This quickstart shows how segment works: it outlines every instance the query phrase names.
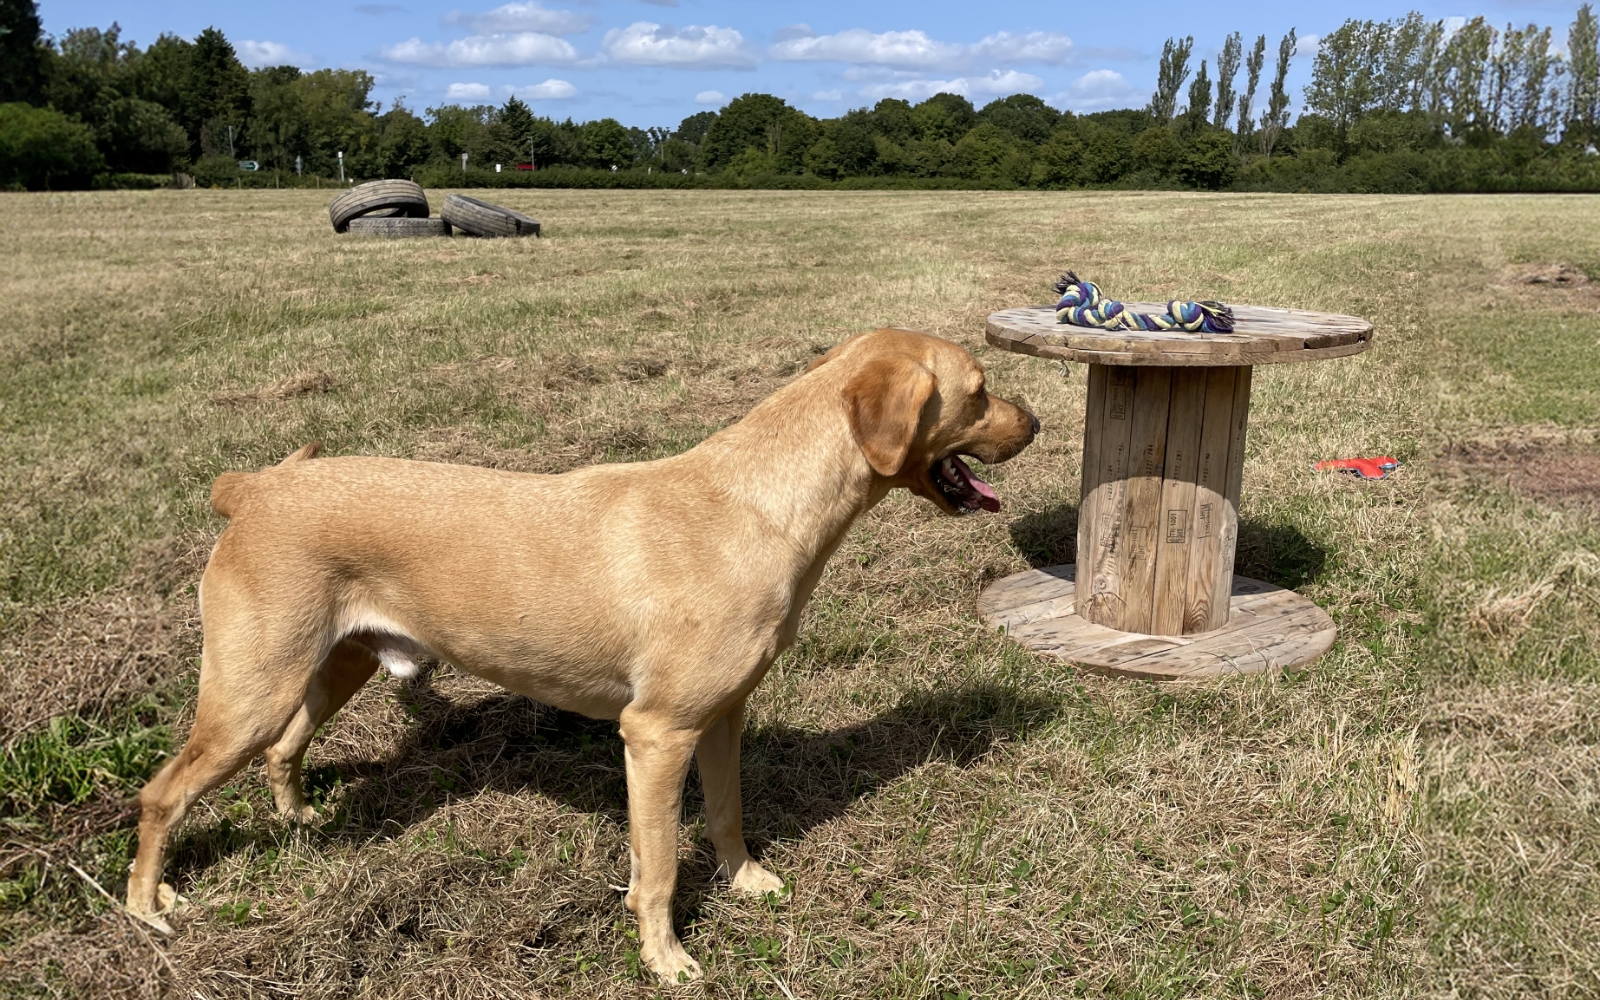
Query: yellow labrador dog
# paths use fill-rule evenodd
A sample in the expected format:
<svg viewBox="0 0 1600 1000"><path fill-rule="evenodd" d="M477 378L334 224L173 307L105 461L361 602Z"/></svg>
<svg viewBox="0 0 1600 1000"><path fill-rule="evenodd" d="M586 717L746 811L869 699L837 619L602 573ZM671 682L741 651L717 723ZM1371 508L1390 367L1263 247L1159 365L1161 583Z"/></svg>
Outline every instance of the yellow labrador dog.
<svg viewBox="0 0 1600 1000"><path fill-rule="evenodd" d="M400 677L415 673L419 658L436 657L544 703L618 723L625 745L632 870L626 904L638 917L642 961L668 981L700 973L674 932L670 911L683 787L691 758L698 760L718 867L737 889L757 893L781 889L782 881L752 860L742 833L739 750L746 697L795 637L802 610L850 524L897 486L912 490L951 515L1000 508L996 494L959 457L1002 463L1031 443L1039 424L1030 412L986 392L984 372L968 351L931 335L888 328L852 337L816 360L803 376L758 404L745 418L678 456L651 462L594 466L560 475L520 474L473 467L365 457L314 458L314 445L259 473L224 473L213 486L212 506L232 522L216 544L200 586L204 639L197 715L187 745L142 791L138 851L128 886L128 909L164 930L164 856L169 834L195 800L263 753L277 807L294 819L314 819L300 785L301 760L313 735L381 665Z"/></svg>

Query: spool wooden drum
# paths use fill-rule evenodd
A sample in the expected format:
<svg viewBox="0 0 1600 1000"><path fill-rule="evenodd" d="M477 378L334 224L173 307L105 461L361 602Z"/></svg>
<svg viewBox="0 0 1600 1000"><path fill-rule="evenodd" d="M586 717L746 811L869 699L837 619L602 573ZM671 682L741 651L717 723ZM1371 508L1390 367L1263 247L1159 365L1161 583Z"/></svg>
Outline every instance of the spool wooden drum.
<svg viewBox="0 0 1600 1000"><path fill-rule="evenodd" d="M1333 623L1316 605L1291 591L1233 575L1239 504L1254 365L1334 359L1366 350L1372 325L1355 317L1248 306L1235 308L1235 330L1228 334L1099 330L1058 324L1051 307L1019 308L992 314L986 327L989 343L1011 351L1089 364L1077 564L1028 571L996 582L979 601L986 619L1031 646L1098 670L1161 677L1260 672L1304 666L1328 650L1337 632ZM1165 312L1165 303L1129 303L1136 311Z"/></svg>

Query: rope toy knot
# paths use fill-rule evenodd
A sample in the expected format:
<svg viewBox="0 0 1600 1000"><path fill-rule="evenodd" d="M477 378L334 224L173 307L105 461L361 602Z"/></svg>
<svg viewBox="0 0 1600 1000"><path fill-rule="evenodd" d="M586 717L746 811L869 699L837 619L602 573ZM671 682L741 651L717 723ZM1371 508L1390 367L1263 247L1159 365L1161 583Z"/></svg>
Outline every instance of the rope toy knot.
<svg viewBox="0 0 1600 1000"><path fill-rule="evenodd" d="M1120 329L1151 331L1181 331L1195 333L1227 333L1233 330L1234 318L1231 308L1217 301L1169 301L1167 313L1160 315L1136 312L1127 308L1123 302L1106 298L1095 283L1081 279L1069 270L1052 287L1061 297L1055 307L1058 323L1113 330Z"/></svg>

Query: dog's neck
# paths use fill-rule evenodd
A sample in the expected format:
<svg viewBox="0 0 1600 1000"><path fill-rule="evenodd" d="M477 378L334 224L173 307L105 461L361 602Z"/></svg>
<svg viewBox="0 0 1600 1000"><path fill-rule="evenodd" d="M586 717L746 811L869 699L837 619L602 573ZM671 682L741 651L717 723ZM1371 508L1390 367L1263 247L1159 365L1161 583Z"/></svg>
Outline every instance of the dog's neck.
<svg viewBox="0 0 1600 1000"><path fill-rule="evenodd" d="M729 490L730 495L756 509L775 534L788 541L799 561L807 567L831 555L855 520L882 500L892 486L874 473L851 433L843 398L839 394L791 392L787 387L756 406L738 423L720 431L683 457L703 462L706 474Z"/></svg>

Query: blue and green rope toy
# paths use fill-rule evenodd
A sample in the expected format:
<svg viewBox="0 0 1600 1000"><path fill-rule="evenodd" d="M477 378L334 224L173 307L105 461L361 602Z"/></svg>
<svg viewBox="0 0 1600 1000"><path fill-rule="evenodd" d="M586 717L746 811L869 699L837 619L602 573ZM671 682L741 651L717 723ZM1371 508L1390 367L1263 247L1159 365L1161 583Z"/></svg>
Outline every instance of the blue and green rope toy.
<svg viewBox="0 0 1600 1000"><path fill-rule="evenodd" d="M1216 333L1227 333L1233 330L1233 313L1229 307L1217 301L1169 301L1167 314L1158 315L1136 312L1127 308L1123 302L1106 298L1096 284L1079 278L1068 270L1052 288L1062 296L1054 308L1059 323L1112 330L1173 331Z"/></svg>

